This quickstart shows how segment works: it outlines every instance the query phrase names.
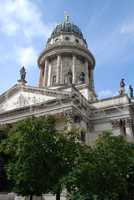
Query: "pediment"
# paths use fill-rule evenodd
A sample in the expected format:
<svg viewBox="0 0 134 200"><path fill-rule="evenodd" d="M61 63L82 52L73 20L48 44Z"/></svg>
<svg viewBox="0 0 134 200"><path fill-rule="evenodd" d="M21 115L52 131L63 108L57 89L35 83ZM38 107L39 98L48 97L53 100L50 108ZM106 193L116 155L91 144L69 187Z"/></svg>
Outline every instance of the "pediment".
<svg viewBox="0 0 134 200"><path fill-rule="evenodd" d="M15 85L15 86L10 89L0 96L0 113L15 109L21 108L26 106L30 106L38 104L55 99L56 97L50 93L49 94L42 90L41 89L32 87Z"/></svg>

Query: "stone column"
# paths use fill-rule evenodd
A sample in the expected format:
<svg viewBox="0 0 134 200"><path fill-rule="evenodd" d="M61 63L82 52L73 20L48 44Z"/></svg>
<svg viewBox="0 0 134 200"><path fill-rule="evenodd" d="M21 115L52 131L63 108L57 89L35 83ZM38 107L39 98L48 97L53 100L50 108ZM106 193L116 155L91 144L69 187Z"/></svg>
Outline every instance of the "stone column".
<svg viewBox="0 0 134 200"><path fill-rule="evenodd" d="M120 120L118 119L114 120L111 121L111 122L114 135L118 136L119 135L121 134L120 124Z"/></svg>
<svg viewBox="0 0 134 200"><path fill-rule="evenodd" d="M59 54L57 57L57 70L56 83L59 84L60 82L60 72L61 60L61 56Z"/></svg>
<svg viewBox="0 0 134 200"><path fill-rule="evenodd" d="M73 55L72 60L72 72L73 78L72 83L75 84L76 82L76 56Z"/></svg>
<svg viewBox="0 0 134 200"><path fill-rule="evenodd" d="M43 86L46 87L47 86L48 74L48 60L45 60L45 66L44 73L44 77Z"/></svg>
<svg viewBox="0 0 134 200"><path fill-rule="evenodd" d="M63 61L61 56L61 64L60 77L60 82L62 85L64 81L63 72Z"/></svg>
<svg viewBox="0 0 134 200"><path fill-rule="evenodd" d="M133 127L132 129L133 124L133 120L129 118L127 119L125 119L126 135L129 137L134 137L133 132Z"/></svg>
<svg viewBox="0 0 134 200"><path fill-rule="evenodd" d="M85 74L86 72L85 77L85 82L88 86L89 84L89 70L88 61L86 59L85 64Z"/></svg>
<svg viewBox="0 0 134 200"><path fill-rule="evenodd" d="M40 76L39 83L39 87L43 87L43 83L44 73L44 66L42 66L44 65L40 66Z"/></svg>
<svg viewBox="0 0 134 200"><path fill-rule="evenodd" d="M93 74L94 72L92 68L91 67L90 75L91 83L90 81L91 85L91 89L94 90L94 78Z"/></svg>
<svg viewBox="0 0 134 200"><path fill-rule="evenodd" d="M51 85L51 68L52 68L51 64L49 64L48 69L48 75L47 86L50 87Z"/></svg>

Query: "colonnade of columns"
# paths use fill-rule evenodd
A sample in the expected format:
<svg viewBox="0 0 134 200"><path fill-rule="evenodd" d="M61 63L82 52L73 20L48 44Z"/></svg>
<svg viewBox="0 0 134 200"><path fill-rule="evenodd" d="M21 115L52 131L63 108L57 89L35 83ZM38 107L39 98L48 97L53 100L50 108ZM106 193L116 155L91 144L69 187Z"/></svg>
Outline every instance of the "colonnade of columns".
<svg viewBox="0 0 134 200"><path fill-rule="evenodd" d="M52 67L51 62L47 61L49 60L47 58L44 65L40 66L40 72L39 87L49 87L51 86L52 78ZM56 75L56 80L55 85L62 84L64 84L63 69L64 64L61 55L57 55L56 60L57 58ZM93 70L91 65L88 64L90 63L86 60L84 64L85 66L85 84L89 85L90 89L92 89L94 88L93 81ZM75 84L76 84L76 77L77 69L76 59L77 59L76 55L73 55L72 58L72 70L71 68L72 74L72 83Z"/></svg>

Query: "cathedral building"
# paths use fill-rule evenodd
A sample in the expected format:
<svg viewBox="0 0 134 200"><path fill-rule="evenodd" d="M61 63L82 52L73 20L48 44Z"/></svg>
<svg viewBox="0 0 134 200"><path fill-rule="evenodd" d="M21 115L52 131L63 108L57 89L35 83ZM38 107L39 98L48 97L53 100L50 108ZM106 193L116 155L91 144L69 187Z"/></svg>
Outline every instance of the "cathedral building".
<svg viewBox="0 0 134 200"><path fill-rule="evenodd" d="M119 95L110 98L98 99L95 91L94 80L95 59L93 55L90 51L82 32L78 26L70 22L69 18L67 15L63 23L57 25L54 29L50 37L47 41L46 46L43 50L38 59L38 64L40 72L39 81L36 87L28 85L26 81L26 72L24 66L20 71L20 80L12 87L0 96L0 124L6 124L13 123L31 116L45 116L52 115L56 117L56 126L58 130L68 129L72 127L76 127L79 129L82 142L89 143L93 141L96 137L104 131L110 131L117 135L124 135L129 140L133 140L134 136L134 106L133 89L130 85L130 91L131 95L127 95L125 91L125 86L124 79L121 79Z"/></svg>

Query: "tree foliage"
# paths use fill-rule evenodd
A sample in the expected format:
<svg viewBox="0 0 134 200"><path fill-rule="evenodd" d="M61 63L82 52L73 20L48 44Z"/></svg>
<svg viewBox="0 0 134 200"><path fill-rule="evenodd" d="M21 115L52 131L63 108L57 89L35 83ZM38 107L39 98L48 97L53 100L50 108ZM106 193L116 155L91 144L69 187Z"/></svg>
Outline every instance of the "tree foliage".
<svg viewBox="0 0 134 200"><path fill-rule="evenodd" d="M9 185L10 185L8 180L7 177L5 167L6 164L8 159L8 156L5 155L3 151L2 153L0 150L0 192L4 192L9 190ZM6 140L8 133L8 132L11 127L10 125L4 125L0 127L0 146L1 144L4 140Z"/></svg>
<svg viewBox="0 0 134 200"><path fill-rule="evenodd" d="M85 155L87 156L82 157L80 162L76 169L72 172L70 177L73 181L68 183L74 187L73 194L80 193L86 199L94 199L105 200L103 199L112 200L122 200L126 199L129 195L128 178L130 175L130 166L134 166L133 161L134 152L130 146L123 137L119 136L117 137L110 135L112 134L105 133L98 138L95 145L91 149L90 147ZM132 177L131 179L134 184ZM131 172L132 174L132 169ZM131 184L132 187L132 182Z"/></svg>
<svg viewBox="0 0 134 200"><path fill-rule="evenodd" d="M127 199L129 200L133 200L134 192L134 146L130 144L121 136L116 136L116 137L109 133L105 133L100 135L93 146L88 146L79 142L79 134L77 130L70 130L70 132L57 132L55 128L55 119L52 117L41 117L37 118L33 117L19 122L8 130L8 137L1 142L0 147L0 155L8 156L8 161L6 167L7 175L12 185L12 190L17 193L23 196L31 196L36 195L38 196L48 192L56 194L56 199L59 200L61 192L66 189L71 200L123 200Z"/></svg>
<svg viewBox="0 0 134 200"><path fill-rule="evenodd" d="M39 195L44 192L48 192L49 190L51 178L51 171L49 170L52 163L55 158L55 145L56 141L55 136L56 135L54 118L35 118L33 117L17 123L10 131L8 139L3 143L3 147L4 151L10 158L7 165L7 174L9 179L12 180L13 186L13 191L19 194L24 195Z"/></svg>
<svg viewBox="0 0 134 200"><path fill-rule="evenodd" d="M43 193L52 192L50 193L56 194L56 198L60 200L60 194L64 187L64 182L65 178L74 167L76 158L79 154L79 148L80 144L75 140L76 136L75 136L70 132L67 137L62 133L58 133L55 129L55 120L52 116L47 118L41 117L37 118L33 117L28 119L21 121L14 125L12 129L9 132L9 137L3 143L1 147L6 155L10 157L6 168L8 177L12 182L13 191L23 196L34 195L40 195Z"/></svg>

